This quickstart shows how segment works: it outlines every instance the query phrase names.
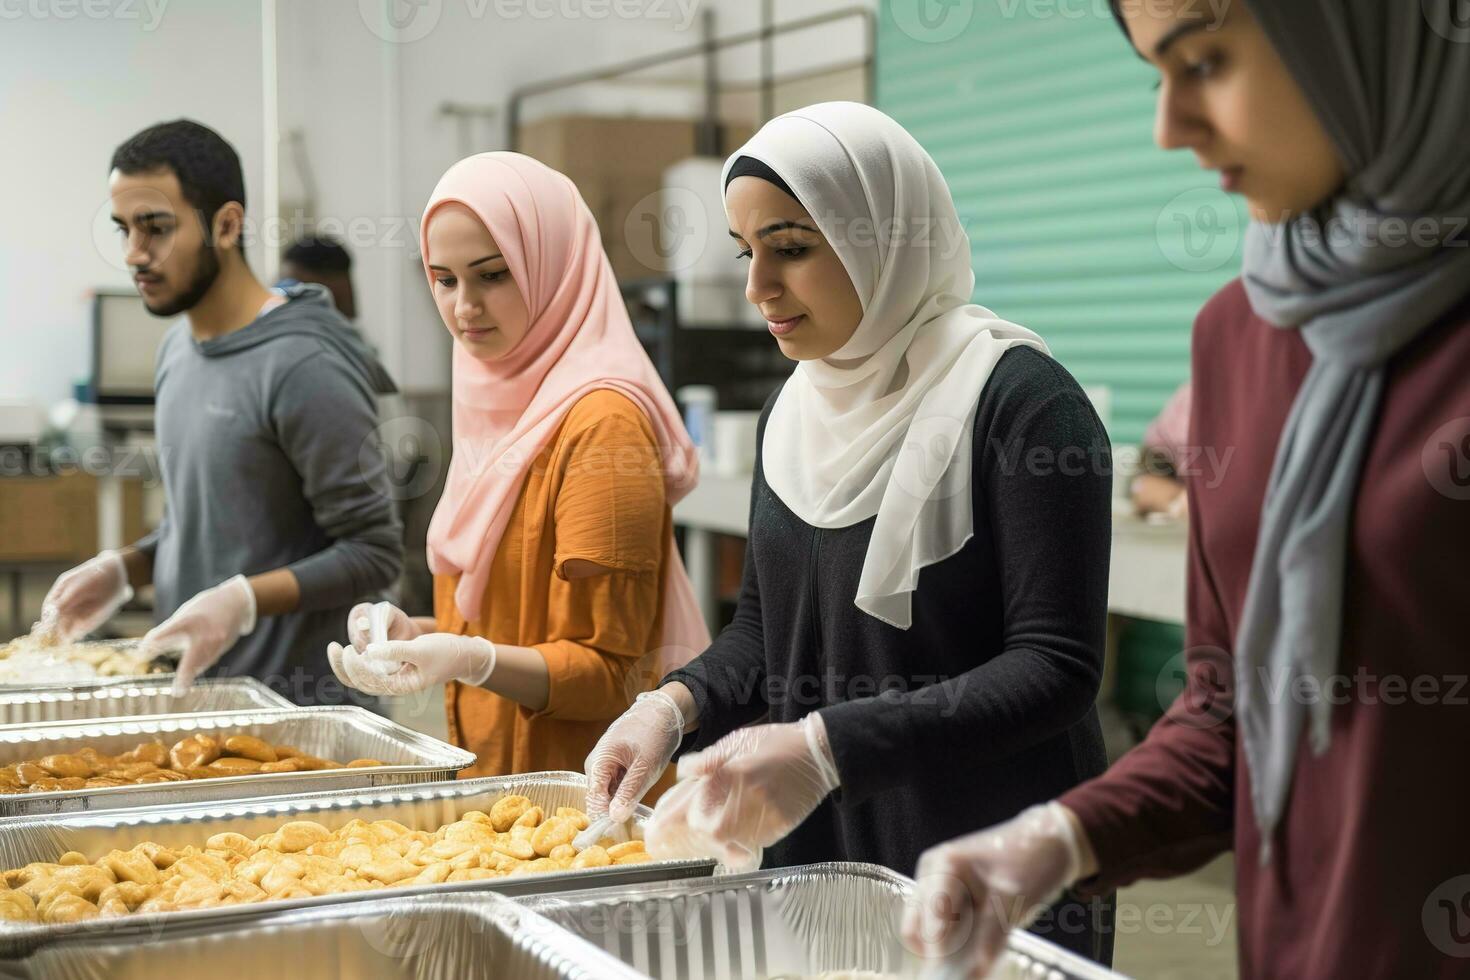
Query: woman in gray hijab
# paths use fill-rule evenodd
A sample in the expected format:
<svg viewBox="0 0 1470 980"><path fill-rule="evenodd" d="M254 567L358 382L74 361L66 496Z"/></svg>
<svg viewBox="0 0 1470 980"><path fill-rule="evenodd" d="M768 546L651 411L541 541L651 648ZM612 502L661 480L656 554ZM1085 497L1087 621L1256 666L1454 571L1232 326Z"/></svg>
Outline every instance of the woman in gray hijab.
<svg viewBox="0 0 1470 980"><path fill-rule="evenodd" d="M909 942L964 975L982 976L1003 946L1007 930L1066 889L1085 895L1191 870L1225 850L1236 851L1241 977L1445 977L1470 972L1470 809L1455 782L1469 734L1465 612L1470 593L1470 109L1470 26L1450 0L1254 0L1224 5L1190 0L1112 0L1134 50L1161 75L1155 135L1163 149L1189 148L1251 211L1241 277L1211 298L1194 325L1192 445L1232 459L1222 481L1189 485L1188 687L1145 741L1102 776L1007 822L930 849L919 864L921 897L904 924Z"/></svg>

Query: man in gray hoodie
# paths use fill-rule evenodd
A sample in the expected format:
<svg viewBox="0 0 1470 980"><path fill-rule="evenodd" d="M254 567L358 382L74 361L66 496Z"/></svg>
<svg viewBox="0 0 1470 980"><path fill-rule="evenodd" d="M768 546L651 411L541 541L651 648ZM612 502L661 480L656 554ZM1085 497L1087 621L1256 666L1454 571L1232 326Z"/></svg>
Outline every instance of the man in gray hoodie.
<svg viewBox="0 0 1470 980"><path fill-rule="evenodd" d="M255 676L300 704L337 703L345 697L327 662L326 645L345 636L348 609L395 583L402 564L401 530L375 434L378 421L374 396L396 390L385 369L338 312L324 286L299 284L278 292L265 288L248 267L242 248L245 194L238 155L215 131L181 119L144 130L117 148L110 169L111 212L145 306L157 316L183 316L167 333L157 355L155 426L167 509L160 528L128 548L102 554L59 577L43 604L41 630L56 640L69 640L99 626L145 583L155 585L157 626L145 637L145 645L183 650L176 689L186 688L200 673Z"/></svg>

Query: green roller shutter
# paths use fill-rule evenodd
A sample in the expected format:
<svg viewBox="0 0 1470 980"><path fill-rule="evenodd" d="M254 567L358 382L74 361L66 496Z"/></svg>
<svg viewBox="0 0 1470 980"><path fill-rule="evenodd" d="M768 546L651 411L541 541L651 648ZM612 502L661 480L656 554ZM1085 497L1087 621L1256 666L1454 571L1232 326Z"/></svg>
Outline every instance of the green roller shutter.
<svg viewBox="0 0 1470 980"><path fill-rule="evenodd" d="M1190 152L1162 152L1152 141L1156 74L1132 54L1108 12L1106 0L882 0L877 41L877 105L905 126L931 152L947 179L972 243L976 301L1043 334L1057 356L1086 386L1107 385L1112 391L1111 434L1116 443L1135 442L1175 388L1187 377L1190 326L1203 301L1238 272L1245 211L1240 202L1219 190L1216 175L1199 170Z"/></svg>

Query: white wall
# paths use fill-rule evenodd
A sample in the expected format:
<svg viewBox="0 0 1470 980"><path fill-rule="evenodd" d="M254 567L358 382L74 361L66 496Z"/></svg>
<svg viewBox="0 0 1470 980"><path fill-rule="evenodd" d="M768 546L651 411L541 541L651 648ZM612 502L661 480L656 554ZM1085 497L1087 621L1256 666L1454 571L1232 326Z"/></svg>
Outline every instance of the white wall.
<svg viewBox="0 0 1470 980"><path fill-rule="evenodd" d="M90 361L90 309L86 294L94 287L132 288L117 240L107 231L107 166L115 146L149 124L185 115L219 130L243 157L249 211L260 213L263 151L260 6L256 3L209 0L40 0L23 3L6 1L0 6L0 211L0 395L52 402L69 394L72 382L87 377ZM250 250L253 266L260 268L259 246Z"/></svg>
<svg viewBox="0 0 1470 980"><path fill-rule="evenodd" d="M279 128L301 131L316 189L315 218L333 220L353 250L361 324L406 390L442 390L448 383L448 340L424 290L417 254L417 216L440 174L463 154L505 147L507 95L518 86L698 43L701 11L713 8L719 35L753 29L760 13L756 0L429 0L416 6L388 0L399 13L419 12L402 32L379 23L380 0L276 0ZM186 115L216 128L241 152L250 214L260 232L249 253L256 273L269 282L278 270L263 267L262 235L284 244L294 237L291 209L304 190L286 144L281 147L280 178L285 224L272 224L263 196L264 159L261 0L0 0L0 185L4 194L0 252L0 394L55 402L88 373L90 343L87 289L131 286L106 220L106 164L116 144L150 123ZM650 76L649 84L587 86L528 105L528 116L566 111L691 116L701 105L698 86L667 84L699 78L699 63L690 61ZM805 71L858 55L862 33L853 24L784 40L777 45L777 71ZM472 126L467 146L456 123L437 112L444 101L495 106L497 118ZM756 78L758 50L753 46L720 57L721 79ZM778 22L850 5L852 0L777 0Z"/></svg>

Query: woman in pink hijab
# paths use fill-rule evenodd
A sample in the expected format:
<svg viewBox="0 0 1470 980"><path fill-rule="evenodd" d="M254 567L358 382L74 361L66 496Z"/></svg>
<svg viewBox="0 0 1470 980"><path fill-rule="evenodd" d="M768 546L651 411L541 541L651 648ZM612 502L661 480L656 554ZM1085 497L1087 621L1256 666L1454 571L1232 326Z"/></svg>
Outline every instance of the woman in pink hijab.
<svg viewBox="0 0 1470 980"><path fill-rule="evenodd" d="M453 454L445 489L428 532L428 562L435 579L435 617L416 620L395 608L360 606L349 615L350 645L329 650L338 678L367 693L401 696L444 683L451 739L479 756L468 776L579 768L607 724L663 675L704 649L710 640L673 541L671 507L698 479L695 452L672 400L633 332L593 217L571 180L524 155L492 151L461 160L442 177L426 208L420 237L429 289L455 343L453 366ZM371 636L374 615L385 625L386 639Z"/></svg>

